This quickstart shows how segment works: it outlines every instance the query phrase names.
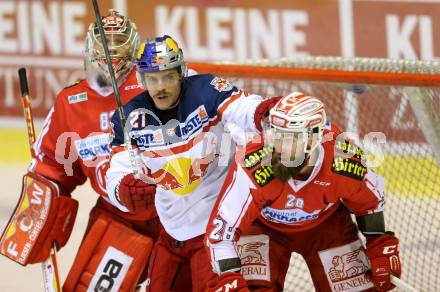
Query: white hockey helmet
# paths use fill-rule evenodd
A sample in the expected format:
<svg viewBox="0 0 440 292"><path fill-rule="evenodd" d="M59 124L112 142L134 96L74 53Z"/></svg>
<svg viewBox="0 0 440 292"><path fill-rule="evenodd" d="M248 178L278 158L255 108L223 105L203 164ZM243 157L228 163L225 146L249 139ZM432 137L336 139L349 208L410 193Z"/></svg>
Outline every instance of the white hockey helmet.
<svg viewBox="0 0 440 292"><path fill-rule="evenodd" d="M128 17L121 14L118 11L110 9L108 15L102 17L103 27L107 42L109 52L118 86L122 84L134 66L134 58L140 39L135 25ZM89 27L86 38L85 59L85 66L87 78L89 82L96 83L100 75L106 85L110 85L110 77L101 38L98 27L96 23L92 23Z"/></svg>
<svg viewBox="0 0 440 292"><path fill-rule="evenodd" d="M315 149L321 142L326 122L326 114L323 103L318 99L300 92L293 92L279 100L269 113L269 121L272 131L280 133L293 133L306 142L304 148L304 153L309 153ZM307 143L309 138L312 138L312 144Z"/></svg>

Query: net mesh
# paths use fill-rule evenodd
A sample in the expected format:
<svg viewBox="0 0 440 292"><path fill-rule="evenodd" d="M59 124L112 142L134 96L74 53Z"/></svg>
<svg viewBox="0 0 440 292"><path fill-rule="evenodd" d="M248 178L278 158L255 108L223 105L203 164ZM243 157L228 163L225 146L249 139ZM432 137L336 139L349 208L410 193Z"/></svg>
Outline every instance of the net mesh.
<svg viewBox="0 0 440 292"><path fill-rule="evenodd" d="M351 59L324 57L307 57L286 59L275 61L248 61L241 64L259 67L301 68L325 70L384 72L394 72L398 74L388 78L399 78L400 73L410 73L422 78L407 85L382 85L383 80L372 81L352 78L346 83L343 79L336 82L320 81L313 77L309 80L287 80L274 78L269 71L266 77L256 74L250 68L248 74L232 74L218 69L202 67L194 68L202 72L206 69L212 74L221 76L231 81L238 87L263 96L285 95L294 91L301 91L324 100L329 120L343 130L355 133L359 138L359 144L372 153L373 169L385 178L386 186L386 198L385 211L386 229L394 231L400 240L400 252L402 263L402 280L422 291L437 291L440 286L440 159L439 151L440 115L440 83L430 82L428 87L423 81L439 77L440 69L439 61L405 61L357 58ZM285 291L314 291L308 269L300 255L292 254L291 263L285 284ZM418 81L424 86L416 86ZM376 136L380 139L368 139ZM233 77L239 75L243 77Z"/></svg>

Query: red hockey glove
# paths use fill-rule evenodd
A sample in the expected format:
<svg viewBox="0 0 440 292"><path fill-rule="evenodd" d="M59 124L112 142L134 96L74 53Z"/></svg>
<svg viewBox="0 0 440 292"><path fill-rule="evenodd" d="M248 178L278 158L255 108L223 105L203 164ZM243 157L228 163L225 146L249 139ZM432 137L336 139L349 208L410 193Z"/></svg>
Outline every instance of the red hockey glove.
<svg viewBox="0 0 440 292"><path fill-rule="evenodd" d="M275 106L275 104L283 97L281 96L275 96L277 97L272 97L265 100L260 103L257 107L254 116L254 122L256 126L256 128L260 131L262 131L262 122L264 118L268 115L271 108Z"/></svg>
<svg viewBox="0 0 440 292"><path fill-rule="evenodd" d="M401 268L398 247L398 240L391 231L374 239L367 239L367 248L366 253L371 262L371 268L372 282L379 291L387 291L394 288L390 281L390 275L392 274L397 277L400 277L401 273Z"/></svg>
<svg viewBox="0 0 440 292"><path fill-rule="evenodd" d="M247 284L241 273L233 272L227 272L220 275L215 280L211 280L208 284L207 292L251 292L248 288Z"/></svg>
<svg viewBox="0 0 440 292"><path fill-rule="evenodd" d="M135 179L133 174L128 175L124 176L119 185L117 200L123 205L132 213L138 214L152 209L154 208L154 201L156 190L156 186L146 183L141 180Z"/></svg>

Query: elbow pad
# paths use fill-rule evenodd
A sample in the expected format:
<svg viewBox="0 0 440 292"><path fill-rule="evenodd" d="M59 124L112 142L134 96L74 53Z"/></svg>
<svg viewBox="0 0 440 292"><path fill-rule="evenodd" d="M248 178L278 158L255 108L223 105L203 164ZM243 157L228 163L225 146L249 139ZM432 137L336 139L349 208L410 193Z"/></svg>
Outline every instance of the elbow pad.
<svg viewBox="0 0 440 292"><path fill-rule="evenodd" d="M385 229L384 218L383 212L379 212L377 213L369 214L362 216L356 216L356 220L358 225L359 230L366 236L379 236L384 234L385 233Z"/></svg>
<svg viewBox="0 0 440 292"><path fill-rule="evenodd" d="M214 272L219 275L223 274L227 272L240 272L241 268L241 261L239 257L235 257L237 258L232 258L219 260L212 263Z"/></svg>

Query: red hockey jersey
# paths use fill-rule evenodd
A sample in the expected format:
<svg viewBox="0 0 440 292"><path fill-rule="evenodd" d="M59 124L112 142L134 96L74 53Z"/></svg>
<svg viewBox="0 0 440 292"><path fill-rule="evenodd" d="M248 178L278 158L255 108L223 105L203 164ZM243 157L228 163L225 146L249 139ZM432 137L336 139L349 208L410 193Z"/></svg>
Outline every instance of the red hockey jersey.
<svg viewBox="0 0 440 292"><path fill-rule="evenodd" d="M86 80L82 80L77 83L62 90L58 95L55 102L46 119L40 134L34 146L36 156L33 160L29 170L42 175L57 183L60 187L62 194L70 194L77 186L83 184L89 177L92 188L107 200L105 174L109 166L110 144L110 118L117 108L117 104L113 93L107 96L102 96L91 88ZM131 99L144 91L137 83L134 69L119 89L123 105Z"/></svg>
<svg viewBox="0 0 440 292"><path fill-rule="evenodd" d="M270 161L272 149L265 147L264 142L248 144L245 151L238 151L235 163L229 172L215 206L208 225L209 246L214 261L237 256L234 249L234 243L253 221L257 219L263 224L281 233L293 233L313 228L323 222L337 210L340 204L344 204L354 215L364 215L370 213L382 211L384 200L384 180L365 165L365 155L362 149L335 135L340 134L336 128L328 126L324 133L324 142L320 145L318 158L311 174L307 180L303 181L290 178L286 183L274 177Z"/></svg>

